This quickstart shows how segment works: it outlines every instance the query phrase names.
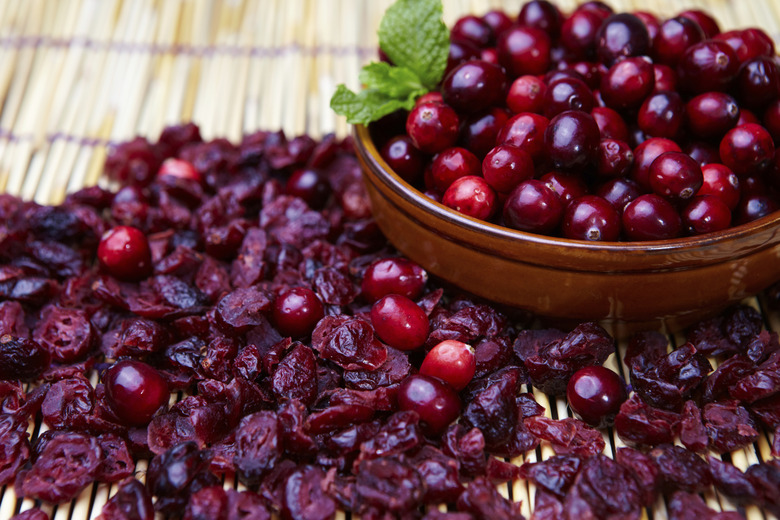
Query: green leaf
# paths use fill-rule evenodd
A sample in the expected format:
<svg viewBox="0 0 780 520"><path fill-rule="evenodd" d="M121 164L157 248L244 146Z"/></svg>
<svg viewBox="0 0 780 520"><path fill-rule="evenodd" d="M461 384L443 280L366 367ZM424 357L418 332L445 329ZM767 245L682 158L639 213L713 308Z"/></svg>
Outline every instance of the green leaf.
<svg viewBox="0 0 780 520"><path fill-rule="evenodd" d="M379 90L391 97L402 98L407 98L411 93L419 92L421 96L427 91L416 74L408 68L395 66L382 62L375 62L364 66L359 76L360 82L366 86L366 88Z"/></svg>
<svg viewBox="0 0 780 520"><path fill-rule="evenodd" d="M331 99L330 106L336 113L347 117L347 122L351 124L367 124L400 109L411 110L419 93L413 93L402 99L394 98L376 89L365 89L355 94L344 85L340 84Z"/></svg>
<svg viewBox="0 0 780 520"><path fill-rule="evenodd" d="M449 49L449 33L442 19L443 10L441 0L397 0L385 13L381 21L378 33L380 47L396 65L407 68L416 74L422 84L429 90L433 90L441 80L446 66Z"/></svg>

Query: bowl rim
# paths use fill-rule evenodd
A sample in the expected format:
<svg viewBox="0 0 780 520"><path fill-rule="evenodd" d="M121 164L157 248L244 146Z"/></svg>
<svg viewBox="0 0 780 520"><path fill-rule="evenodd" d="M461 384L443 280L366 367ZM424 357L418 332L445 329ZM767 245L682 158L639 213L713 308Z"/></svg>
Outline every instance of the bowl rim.
<svg viewBox="0 0 780 520"><path fill-rule="evenodd" d="M670 253L681 254L710 248L763 233L769 233L775 228L780 229L780 210L750 222L730 227L721 231L698 235L651 241L595 242L542 235L517 230L464 215L429 198L395 173L381 156L371 136L367 126L356 124L353 131L357 150L362 156L381 182L406 201L441 220L455 226L503 240L521 241L540 247L563 248L570 251L590 252L602 254L611 252L632 255L646 255L650 253Z"/></svg>

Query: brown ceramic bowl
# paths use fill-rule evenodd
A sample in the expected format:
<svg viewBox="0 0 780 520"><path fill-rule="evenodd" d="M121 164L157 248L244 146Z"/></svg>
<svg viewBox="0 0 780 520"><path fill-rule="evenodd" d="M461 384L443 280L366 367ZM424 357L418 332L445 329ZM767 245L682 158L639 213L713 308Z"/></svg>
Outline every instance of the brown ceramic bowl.
<svg viewBox="0 0 780 520"><path fill-rule="evenodd" d="M671 330L685 325L759 292L780 278L780 211L748 224L704 236L648 242L591 243L521 232L468 217L431 200L396 175L381 157L366 128L357 125L354 130L358 158L361 162L376 221L389 240L397 249L436 276L478 296L560 320L599 320L620 331L664 324Z"/></svg>

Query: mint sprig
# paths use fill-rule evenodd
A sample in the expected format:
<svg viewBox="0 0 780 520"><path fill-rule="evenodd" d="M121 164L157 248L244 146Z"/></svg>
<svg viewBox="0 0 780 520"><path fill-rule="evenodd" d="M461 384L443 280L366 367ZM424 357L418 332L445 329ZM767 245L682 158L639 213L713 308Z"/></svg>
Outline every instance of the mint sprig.
<svg viewBox="0 0 780 520"><path fill-rule="evenodd" d="M373 62L363 67L359 79L366 88L356 93L350 90L344 84L339 85L330 102L330 106L336 113L346 116L349 124L367 124L400 109L411 110L417 98L436 88L445 71L449 49L449 33L442 19L443 10L441 0L397 0L385 13L381 21L378 33L380 47L395 65Z"/></svg>

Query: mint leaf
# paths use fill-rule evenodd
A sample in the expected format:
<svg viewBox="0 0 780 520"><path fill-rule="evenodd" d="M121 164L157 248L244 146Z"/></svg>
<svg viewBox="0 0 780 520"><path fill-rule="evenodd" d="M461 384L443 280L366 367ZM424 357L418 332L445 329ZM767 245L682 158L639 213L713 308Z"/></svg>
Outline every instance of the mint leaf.
<svg viewBox="0 0 780 520"><path fill-rule="evenodd" d="M442 19L443 8L440 0L397 0L385 13L381 21L378 33L380 47L396 65L407 68L416 74L423 86L430 90L435 89L445 72L449 47L449 33Z"/></svg>
<svg viewBox="0 0 780 520"><path fill-rule="evenodd" d="M376 89L365 89L355 94L344 85L340 84L330 101L330 106L336 113L347 116L347 122L351 124L367 124L400 109L411 110L419 94L412 93L405 98L400 99L392 97Z"/></svg>
<svg viewBox="0 0 780 520"><path fill-rule="evenodd" d="M420 78L412 71L405 67L398 67L382 62L374 62L363 67L359 77L360 81L367 89L376 89L392 97L401 98L405 98L414 93L421 95L428 91L420 82Z"/></svg>

